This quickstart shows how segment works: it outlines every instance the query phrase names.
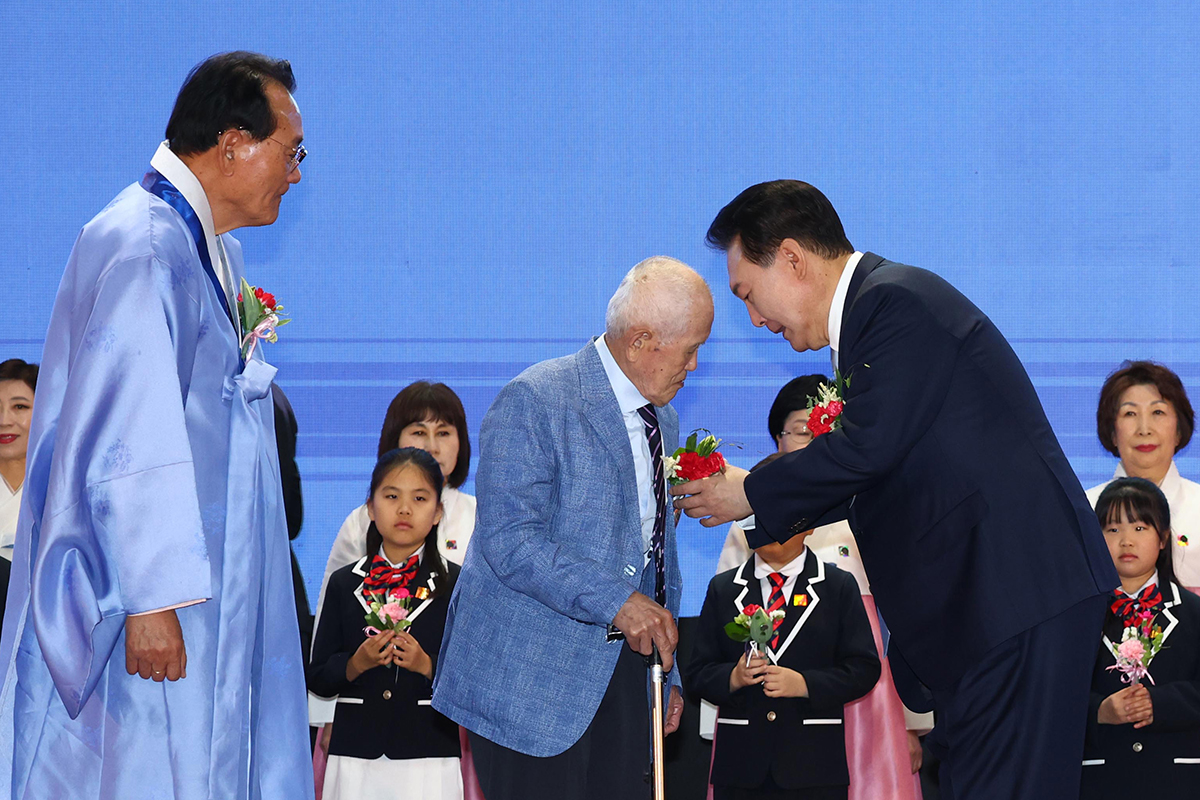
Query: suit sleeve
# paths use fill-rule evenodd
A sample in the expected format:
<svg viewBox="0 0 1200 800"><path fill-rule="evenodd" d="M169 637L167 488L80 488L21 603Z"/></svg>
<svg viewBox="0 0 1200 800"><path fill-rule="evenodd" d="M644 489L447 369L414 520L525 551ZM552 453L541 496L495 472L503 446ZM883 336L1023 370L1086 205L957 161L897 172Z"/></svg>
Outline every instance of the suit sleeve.
<svg viewBox="0 0 1200 800"><path fill-rule="evenodd" d="M854 304L847 324L862 332L855 346L856 361L843 367L850 379L840 429L816 438L807 448L788 454L746 477L746 495L755 513L757 528L746 536L752 548L774 541L786 541L795 533L844 516L843 504L893 470L933 423L947 392L961 342L942 327L924 303L903 287L888 284L867 289Z"/></svg>
<svg viewBox="0 0 1200 800"><path fill-rule="evenodd" d="M272 384L272 397L274 406L275 426L282 492L284 500L285 512L290 540L296 539L300 532L303 522L303 505L300 473L296 460L296 449L298 428L294 412L285 394L276 384Z"/></svg>
<svg viewBox="0 0 1200 800"><path fill-rule="evenodd" d="M690 691L718 706L727 703L732 695L729 685L730 674L736 665L736 661L729 661L725 643L728 639L724 631L724 621L720 617L720 607L719 592L713 580L709 586L697 625L696 638L689 661L683 668L685 672L684 679Z"/></svg>
<svg viewBox="0 0 1200 800"><path fill-rule="evenodd" d="M881 665L864 604L856 582L851 575L843 573L846 579L841 581L834 598L839 610L839 632L835 663L829 667L802 671L813 708L819 710L840 711L844 705L865 695L874 687L881 673Z"/></svg>
<svg viewBox="0 0 1200 800"><path fill-rule="evenodd" d="M343 646L344 639L342 629L344 612L341 606L345 589L335 577L329 584L321 611L320 620L314 635L311 661L307 677L308 689L320 697L335 697L352 684L346 677L347 664L354 651L346 651Z"/></svg>
<svg viewBox="0 0 1200 800"><path fill-rule="evenodd" d="M614 576L598 562L579 553L567 543L555 541L550 534L555 505L557 459L545 442L547 404L522 382L514 380L500 392L481 424L481 455L476 481L478 518L471 546L478 549L498 579L511 589L532 598L558 613L583 622L604 625L610 623L634 590L626 581Z"/></svg>
<svg viewBox="0 0 1200 800"><path fill-rule="evenodd" d="M1200 727L1200 673L1191 678L1158 685L1147 686L1152 702L1154 720L1151 726L1154 730L1171 732L1188 730L1193 731Z"/></svg>

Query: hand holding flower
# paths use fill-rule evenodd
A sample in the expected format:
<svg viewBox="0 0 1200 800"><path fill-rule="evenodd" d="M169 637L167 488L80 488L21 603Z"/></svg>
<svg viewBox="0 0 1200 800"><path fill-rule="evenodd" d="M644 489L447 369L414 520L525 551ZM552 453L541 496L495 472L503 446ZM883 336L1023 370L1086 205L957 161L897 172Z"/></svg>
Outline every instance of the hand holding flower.
<svg viewBox="0 0 1200 800"><path fill-rule="evenodd" d="M769 697L808 697L807 683L802 674L792 669L775 665L771 665L766 668L763 683L764 693Z"/></svg>
<svg viewBox="0 0 1200 800"><path fill-rule="evenodd" d="M354 681L363 673L378 666L382 666L392 663L394 651L392 646L392 642L395 635L392 631L388 630L373 636L368 636L360 645L351 658L347 661L346 674L347 680Z"/></svg>
<svg viewBox="0 0 1200 800"><path fill-rule="evenodd" d="M1115 692L1102 701L1097 714L1097 723L1116 725L1133 723L1135 728L1141 728L1153 723L1153 704L1148 690L1144 685L1136 684Z"/></svg>
<svg viewBox="0 0 1200 800"><path fill-rule="evenodd" d="M394 644L395 654L392 659L394 663L405 669L422 675L431 681L433 677L433 665L432 660L413 636L403 630L396 635Z"/></svg>
<svg viewBox="0 0 1200 800"><path fill-rule="evenodd" d="M735 692L745 687L762 683L768 665L765 659L760 654L748 659L738 658L730 676L729 683L730 691Z"/></svg>

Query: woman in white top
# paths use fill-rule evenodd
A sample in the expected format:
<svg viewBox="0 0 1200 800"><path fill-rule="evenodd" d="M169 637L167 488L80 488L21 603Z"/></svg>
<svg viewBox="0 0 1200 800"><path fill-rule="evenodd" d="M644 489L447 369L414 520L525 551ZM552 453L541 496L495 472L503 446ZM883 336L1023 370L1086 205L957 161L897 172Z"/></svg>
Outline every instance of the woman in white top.
<svg viewBox="0 0 1200 800"><path fill-rule="evenodd" d="M11 563L26 466L26 456L38 366L19 359L9 359L0 364L0 555Z"/></svg>
<svg viewBox="0 0 1200 800"><path fill-rule="evenodd" d="M1200 485L1181 476L1174 461L1174 455L1188 445L1194 429L1194 412L1180 378L1167 367L1147 361L1127 361L1107 378L1101 390L1097 411L1097 433L1102 446L1120 460L1113 477L1141 477L1158 485L1168 500L1170 510L1172 558L1177 582L1200 595ZM1093 507L1108 481L1090 489L1087 494Z"/></svg>
<svg viewBox="0 0 1200 800"><path fill-rule="evenodd" d="M847 522L843 521L815 529L806 544L818 558L854 575L858 583L880 653L882 669L880 679L870 693L845 707L846 751L850 775L849 800L873 800L886 797L892 800L920 800L921 794L918 772L922 761L922 750L919 736L929 731L933 724L933 714L917 714L905 708L895 690L882 641L878 617L854 536ZM808 447L814 437L807 427L808 399L817 396L819 385L830 380L822 375L810 375L793 379L780 390L768 414L768 429L778 450L758 464L756 468L785 454ZM717 573L742 565L752 554L739 523L732 523L718 563Z"/></svg>

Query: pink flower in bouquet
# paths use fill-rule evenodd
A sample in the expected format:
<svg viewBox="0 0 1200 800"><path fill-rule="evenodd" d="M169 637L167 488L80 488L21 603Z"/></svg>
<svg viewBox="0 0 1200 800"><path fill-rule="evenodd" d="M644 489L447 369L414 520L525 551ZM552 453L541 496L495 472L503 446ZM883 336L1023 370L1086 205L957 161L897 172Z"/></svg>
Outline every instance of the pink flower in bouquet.
<svg viewBox="0 0 1200 800"><path fill-rule="evenodd" d="M1140 663L1145 655L1145 649L1141 641L1135 638L1131 638L1121 642L1118 648L1118 652L1121 657L1132 661Z"/></svg>
<svg viewBox="0 0 1200 800"><path fill-rule="evenodd" d="M395 624L407 618L407 611L400 603L394 602L389 602L379 609L378 614L381 620Z"/></svg>
<svg viewBox="0 0 1200 800"><path fill-rule="evenodd" d="M410 596L409 591L405 588L395 588L390 591L389 596L393 598L406 598Z"/></svg>

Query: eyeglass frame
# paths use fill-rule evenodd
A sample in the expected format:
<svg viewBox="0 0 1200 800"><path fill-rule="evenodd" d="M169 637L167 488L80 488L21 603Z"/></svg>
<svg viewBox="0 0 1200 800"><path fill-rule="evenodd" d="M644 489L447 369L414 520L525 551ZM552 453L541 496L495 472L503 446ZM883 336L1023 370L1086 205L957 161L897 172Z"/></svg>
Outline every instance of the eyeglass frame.
<svg viewBox="0 0 1200 800"><path fill-rule="evenodd" d="M812 432L805 425L798 431L781 430L778 437L788 436L796 436L794 437L807 436L812 437Z"/></svg>
<svg viewBox="0 0 1200 800"><path fill-rule="evenodd" d="M306 148L302 143L291 147L269 135L263 141L269 140L285 148L285 151L290 153L289 157L288 170L289 174L299 167L300 163L304 161L308 153ZM251 133L248 129L239 126L236 130L244 132ZM217 135L218 139L229 129L218 131Z"/></svg>

